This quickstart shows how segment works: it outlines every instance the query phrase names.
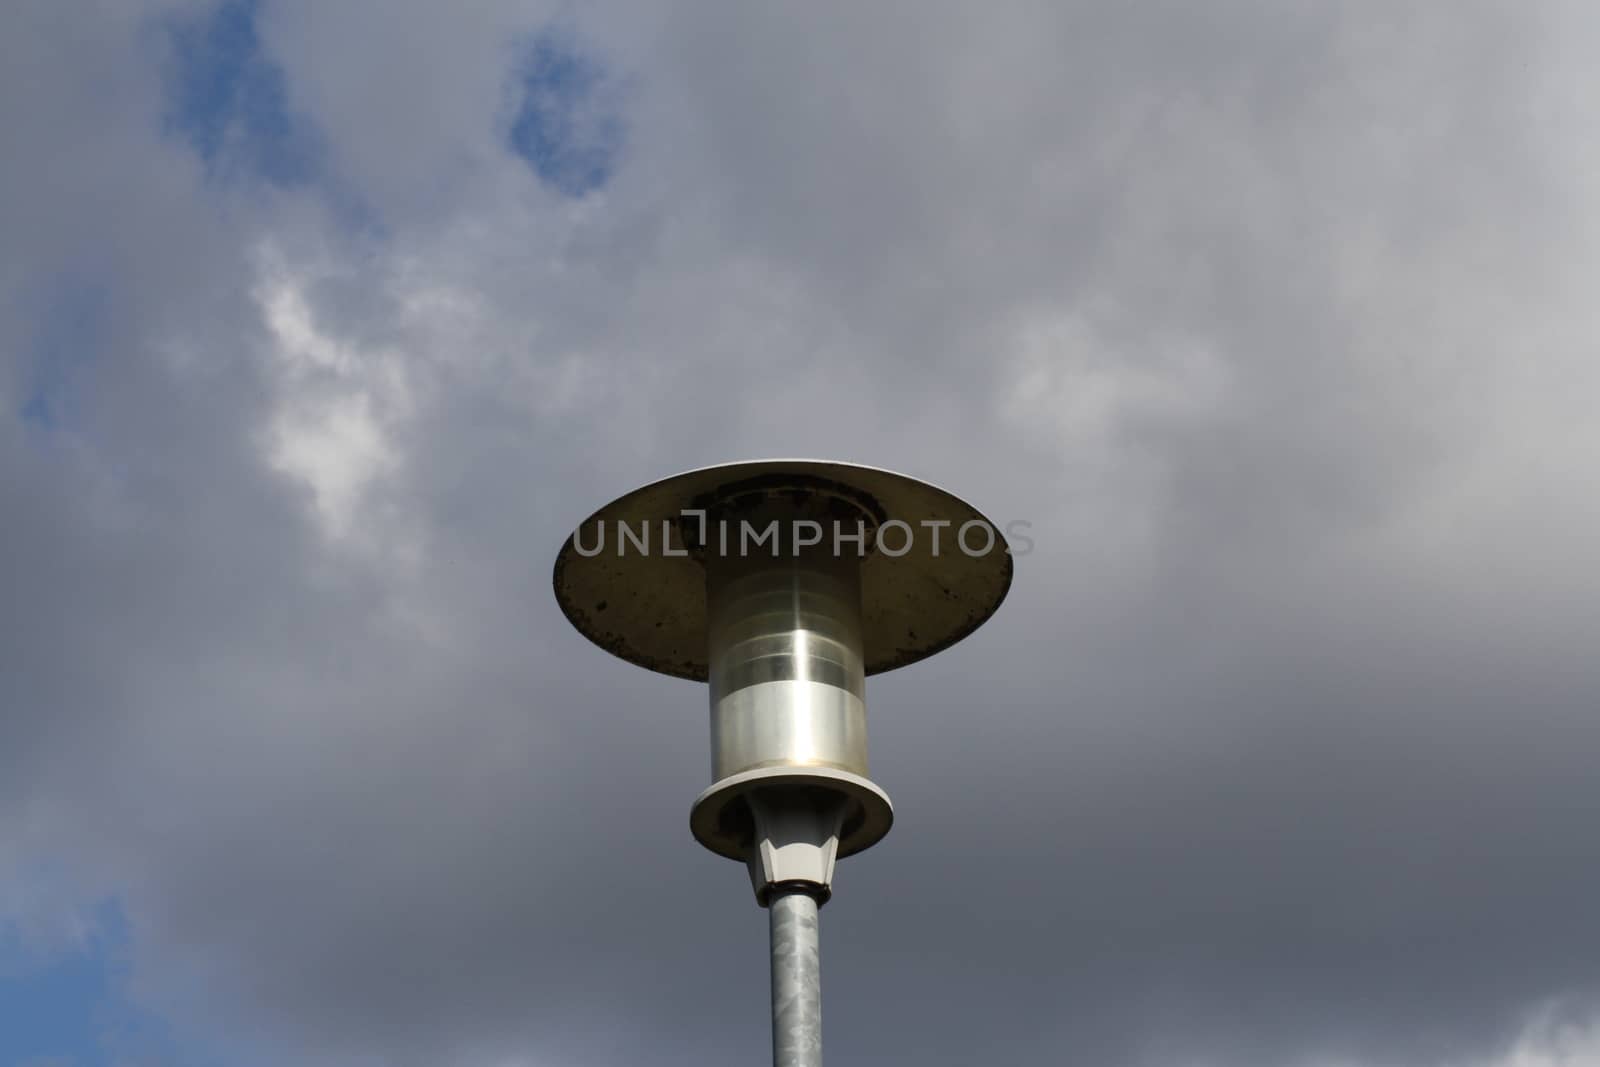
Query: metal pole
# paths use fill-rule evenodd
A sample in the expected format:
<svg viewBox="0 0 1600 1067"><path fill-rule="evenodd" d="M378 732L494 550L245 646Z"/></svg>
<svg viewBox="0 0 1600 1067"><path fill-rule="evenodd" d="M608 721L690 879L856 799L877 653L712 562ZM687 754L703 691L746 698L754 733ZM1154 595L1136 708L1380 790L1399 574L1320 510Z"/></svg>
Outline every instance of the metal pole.
<svg viewBox="0 0 1600 1067"><path fill-rule="evenodd" d="M818 913L818 901L807 891L779 889L772 894L768 904L770 917L774 1067L821 1067L821 1004Z"/></svg>

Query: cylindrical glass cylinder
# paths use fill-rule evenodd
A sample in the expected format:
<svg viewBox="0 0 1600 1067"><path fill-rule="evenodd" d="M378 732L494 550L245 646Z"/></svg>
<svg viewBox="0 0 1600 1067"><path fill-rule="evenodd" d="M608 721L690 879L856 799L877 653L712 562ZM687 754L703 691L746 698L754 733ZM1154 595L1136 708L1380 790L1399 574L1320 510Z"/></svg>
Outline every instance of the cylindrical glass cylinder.
<svg viewBox="0 0 1600 1067"><path fill-rule="evenodd" d="M708 634L713 775L716 781L744 771L780 766L826 766L868 776L861 619L860 564L856 556L818 552L796 555L786 552L776 558L761 554L710 559L708 566Z"/></svg>

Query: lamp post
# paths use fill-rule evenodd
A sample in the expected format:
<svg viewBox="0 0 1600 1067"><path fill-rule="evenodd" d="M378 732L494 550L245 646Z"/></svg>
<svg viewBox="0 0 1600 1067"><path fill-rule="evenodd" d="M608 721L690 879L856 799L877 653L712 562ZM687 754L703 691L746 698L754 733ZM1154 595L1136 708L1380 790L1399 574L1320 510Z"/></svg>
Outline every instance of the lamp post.
<svg viewBox="0 0 1600 1067"><path fill-rule="evenodd" d="M891 472L849 464L807 460L766 460L707 467L646 485L606 505L580 524L558 553L553 578L555 597L568 620L591 641L621 658L657 672L710 683L712 784L692 803L690 831L708 850L746 864L757 901L770 915L774 1067L820 1067L819 910L831 894L835 860L869 848L888 832L894 815L888 796L868 774L864 676L904 666L942 650L972 632L996 610L1012 580L1012 559L1002 534L970 505L934 486Z"/></svg>

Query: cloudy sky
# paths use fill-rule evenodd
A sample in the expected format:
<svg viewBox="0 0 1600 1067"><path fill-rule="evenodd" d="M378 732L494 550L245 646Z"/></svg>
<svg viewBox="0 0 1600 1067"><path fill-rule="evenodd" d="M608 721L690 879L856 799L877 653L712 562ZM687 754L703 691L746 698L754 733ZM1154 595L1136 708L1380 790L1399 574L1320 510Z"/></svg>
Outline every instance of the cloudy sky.
<svg viewBox="0 0 1600 1067"><path fill-rule="evenodd" d="M696 1065L762 1062L767 1046L765 922L741 870L691 842L687 805L709 779L703 687L628 668L571 631L549 594L553 555L577 519L634 485L707 462L806 454L893 467L947 486L1000 521L1030 521L1035 544L997 618L951 652L870 682L874 776L897 801L895 832L841 867L822 924L830 1064L1079 1064L1112 1067L1591 1067L1600 1063L1600 421L1600 66L1600 17L1588 3L1449 0L808 4L13 0L0 21L0 1063L24 1065Z"/></svg>

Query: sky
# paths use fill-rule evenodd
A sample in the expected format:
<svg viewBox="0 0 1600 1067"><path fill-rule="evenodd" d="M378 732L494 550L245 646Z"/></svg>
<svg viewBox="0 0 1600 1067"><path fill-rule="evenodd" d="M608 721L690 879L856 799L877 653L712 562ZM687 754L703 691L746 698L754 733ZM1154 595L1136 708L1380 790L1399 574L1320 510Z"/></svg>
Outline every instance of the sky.
<svg viewBox="0 0 1600 1067"><path fill-rule="evenodd" d="M1600 277L1600 16L1589 3L1463 0L714 4L244 0L14 0L0 19L0 1065L699 1065L759 1062L768 1046L766 923L742 870L693 844L687 808L709 779L704 688L614 661L568 626L549 591L554 555L577 521L635 485L710 462L800 454L889 467L940 484L1033 537L1007 602L985 627L941 656L868 680L873 777L896 801L894 832L839 867L822 922L826 1045L830 1064L1092 1063L1096 1067L1592 1067L1600 1063L1600 552L1597 281Z"/></svg>

